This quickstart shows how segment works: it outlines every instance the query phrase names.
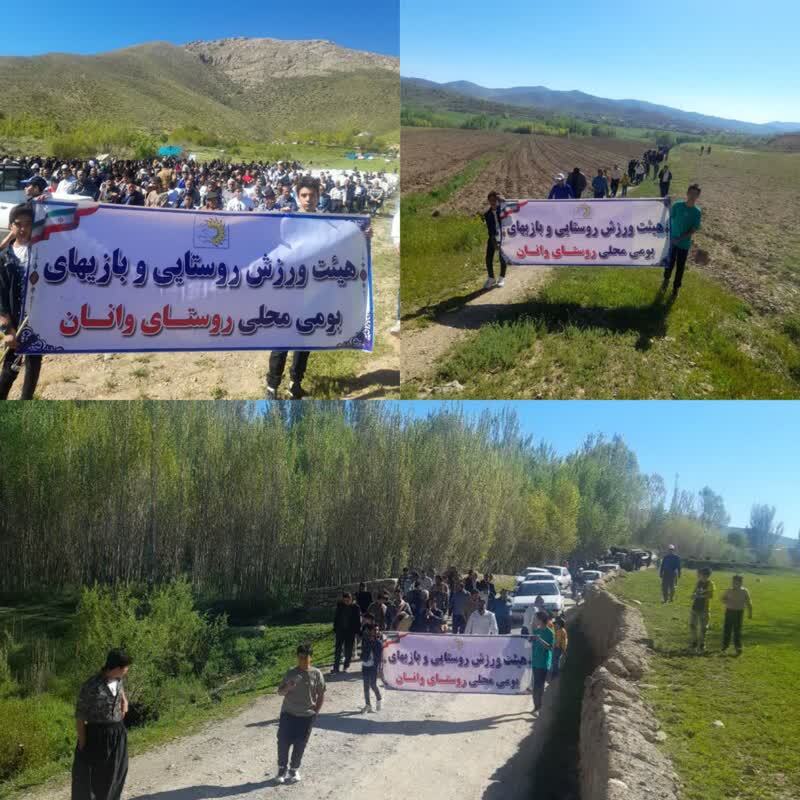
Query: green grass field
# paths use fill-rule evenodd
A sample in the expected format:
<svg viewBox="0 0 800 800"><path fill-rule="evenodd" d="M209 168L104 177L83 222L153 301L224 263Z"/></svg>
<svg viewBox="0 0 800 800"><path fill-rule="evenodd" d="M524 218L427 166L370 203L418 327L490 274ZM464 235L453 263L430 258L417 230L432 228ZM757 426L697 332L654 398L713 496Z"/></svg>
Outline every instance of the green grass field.
<svg viewBox="0 0 800 800"><path fill-rule="evenodd" d="M744 653L740 658L720 652L723 611L718 598L730 584L732 573L720 572L713 575L717 596L711 603L711 620L705 656L687 652L690 596L696 575L688 570L679 582L675 603L662 605L657 572L650 570L631 574L611 585L611 590L627 601L637 600L656 650L651 669L643 681L649 686L645 694L668 736L663 746L673 761L684 787L683 800L731 799L742 800L789 800L800 796L800 750L797 745L800 728L800 705L796 700L800 679L800 574L793 572L745 573L745 585L750 591L754 608L754 620L745 620L743 632ZM713 727L715 720L722 720L724 728Z"/></svg>
<svg viewBox="0 0 800 800"><path fill-rule="evenodd" d="M21 714L27 718L30 732L26 740L29 765L21 771L13 768L16 739L0 731L0 798L13 798L22 790L51 781L59 782L67 778L74 747L74 690L67 675L73 670L68 646L59 648L59 643L69 642L75 614L76 597L64 597L55 599L33 598L29 601L0 601L0 649L18 677L22 677L24 688L6 691L0 670L0 724ZM332 662L333 642L330 623L307 622L302 624L269 626L266 632L247 626L229 628L235 649L245 652L244 643L256 637L268 637L269 663L252 665L246 672L226 678L216 690L206 693L193 683L183 692L176 692L176 697L157 719L131 728L129 733L130 753L134 755L170 740L193 732L209 721L229 716L261 695L274 692L286 669L295 663L294 648L299 640L314 642L316 662L322 664ZM48 654L44 664L41 654L43 641L49 641ZM33 691L34 675L40 675L38 691Z"/></svg>
<svg viewBox="0 0 800 800"><path fill-rule="evenodd" d="M740 151L715 146L714 161L698 162L698 145L685 145L672 153L673 195L681 197L689 183L699 179L703 185L704 226L694 242L709 255L709 265L701 268L690 262L678 302L658 294L661 270L558 268L542 290L513 304L498 305L495 322L462 339L435 365L434 386L457 380L465 389L448 397L477 398L788 398L800 396L800 330L797 295L800 240L788 217L796 208L797 179L800 175L800 159L792 154ZM417 199L403 218L403 255L414 262L414 271L403 271L403 318L414 325L461 304L482 285L484 234L480 220L415 213L436 203L432 193ZM771 191L755 194L744 189L745 179L752 187L760 174ZM648 180L638 192L646 196L657 195L656 183ZM476 166L472 163L450 182L469 180ZM415 386L405 386L403 396L414 397ZM511 268L506 283L513 284L515 272L524 268Z"/></svg>

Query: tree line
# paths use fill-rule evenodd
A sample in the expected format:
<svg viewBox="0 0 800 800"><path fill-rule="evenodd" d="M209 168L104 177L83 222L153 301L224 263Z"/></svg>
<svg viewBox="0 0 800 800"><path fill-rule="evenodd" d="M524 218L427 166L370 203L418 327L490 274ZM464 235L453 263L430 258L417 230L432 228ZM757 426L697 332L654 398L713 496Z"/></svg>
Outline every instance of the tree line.
<svg viewBox="0 0 800 800"><path fill-rule="evenodd" d="M457 407L437 410L425 418L411 416L395 404L320 402L263 407L247 402L125 403L64 402L55 404L15 404L0 408L0 545L0 592L19 592L121 582L160 584L185 574L199 594L273 603L295 600L308 588L396 574L404 563L441 569L449 563L510 574L526 563L601 553L610 545L632 542L661 546L681 534L683 549L716 558L748 557L721 533L727 517L711 489L690 509L678 494L668 507L662 477L641 473L635 454L619 437L592 436L566 457L523 432L513 410L487 411L476 417Z"/></svg>

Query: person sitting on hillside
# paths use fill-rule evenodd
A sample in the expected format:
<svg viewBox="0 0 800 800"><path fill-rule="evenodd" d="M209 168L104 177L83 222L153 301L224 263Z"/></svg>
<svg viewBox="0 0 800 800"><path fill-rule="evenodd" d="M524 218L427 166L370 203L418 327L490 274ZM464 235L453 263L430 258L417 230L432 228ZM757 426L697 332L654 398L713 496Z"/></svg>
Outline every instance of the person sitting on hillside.
<svg viewBox="0 0 800 800"><path fill-rule="evenodd" d="M548 195L548 199L573 199L574 196L571 187L566 182L566 176L562 173L558 173L555 177L555 182Z"/></svg>
<svg viewBox="0 0 800 800"><path fill-rule="evenodd" d="M587 180L578 167L575 167L568 177L566 181L567 184L571 190L573 198L580 199L587 186Z"/></svg>
<svg viewBox="0 0 800 800"><path fill-rule="evenodd" d="M602 169L598 169L597 175L593 178L592 183L594 198L597 199L605 198L608 193L608 183L606 178Z"/></svg>

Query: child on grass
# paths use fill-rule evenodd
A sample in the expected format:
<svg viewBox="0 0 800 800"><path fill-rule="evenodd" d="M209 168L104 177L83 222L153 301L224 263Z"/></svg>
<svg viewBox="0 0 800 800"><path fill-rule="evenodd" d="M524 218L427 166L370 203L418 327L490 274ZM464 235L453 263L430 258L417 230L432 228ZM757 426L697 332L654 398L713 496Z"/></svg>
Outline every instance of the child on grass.
<svg viewBox="0 0 800 800"><path fill-rule="evenodd" d="M742 652L741 631L745 608L748 612L748 619L752 619L753 612L749 591L743 587L743 577L737 574L732 577L732 587L725 591L721 599L725 609L722 649L723 652L727 650L732 636L737 657Z"/></svg>
<svg viewBox="0 0 800 800"><path fill-rule="evenodd" d="M706 634L709 622L709 604L714 594L715 588L711 578L711 568L705 567L697 570L698 579L692 595L692 602L690 614L690 624L691 636L690 649L694 649L698 652L704 652Z"/></svg>

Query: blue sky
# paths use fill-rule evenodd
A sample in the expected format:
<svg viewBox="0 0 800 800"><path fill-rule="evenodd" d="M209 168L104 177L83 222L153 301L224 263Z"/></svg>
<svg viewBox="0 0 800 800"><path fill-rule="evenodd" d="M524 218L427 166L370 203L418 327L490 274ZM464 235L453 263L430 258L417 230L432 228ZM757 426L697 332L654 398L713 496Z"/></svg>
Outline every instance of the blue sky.
<svg viewBox="0 0 800 800"><path fill-rule="evenodd" d="M540 85L559 90L580 90L603 97L645 100L686 110L755 122L780 121L800 122L800 49L796 39L800 21L800 4L795 0L762 0L756 4L742 0L702 0L696 3L649 4L636 0L588 0L488 3L484 0L461 0L456 4L426 0L402 0L401 29L401 74L438 81L467 80L489 87Z"/></svg>
<svg viewBox="0 0 800 800"><path fill-rule="evenodd" d="M514 407L525 431L550 444L562 455L574 451L590 433L620 434L635 453L644 472L661 474L670 493L677 472L681 488L696 491L707 485L723 496L734 526L747 526L751 505L755 502L776 506L776 520L785 522L785 536L796 539L800 525L800 479L798 475L800 432L800 402L696 401L587 401L537 402L471 401L459 404L468 413L479 413L484 408ZM445 404L431 401L411 401L400 403L406 412L424 416Z"/></svg>
<svg viewBox="0 0 800 800"><path fill-rule="evenodd" d="M343 46L395 56L399 54L398 23L398 0L380 0L363 8L322 0L258 3L222 3L205 0L159 0L138 0L131 5L120 7L120 17L110 13L109 3L91 0L69 3L43 0L31 6L24 3L4 3L0 55L33 55L54 51L87 54L102 52L154 40L183 44L196 39L215 39L233 36L266 37L285 39L327 39Z"/></svg>

